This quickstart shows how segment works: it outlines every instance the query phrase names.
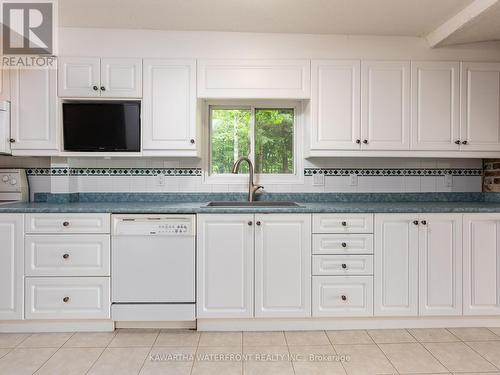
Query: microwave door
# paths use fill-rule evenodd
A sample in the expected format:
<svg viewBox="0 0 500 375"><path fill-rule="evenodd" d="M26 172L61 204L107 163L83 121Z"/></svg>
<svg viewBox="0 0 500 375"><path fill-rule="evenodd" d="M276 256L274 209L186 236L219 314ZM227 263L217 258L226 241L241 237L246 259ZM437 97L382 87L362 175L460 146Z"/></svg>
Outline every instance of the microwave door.
<svg viewBox="0 0 500 375"><path fill-rule="evenodd" d="M10 103L6 101L0 101L0 154L11 154L10 133Z"/></svg>

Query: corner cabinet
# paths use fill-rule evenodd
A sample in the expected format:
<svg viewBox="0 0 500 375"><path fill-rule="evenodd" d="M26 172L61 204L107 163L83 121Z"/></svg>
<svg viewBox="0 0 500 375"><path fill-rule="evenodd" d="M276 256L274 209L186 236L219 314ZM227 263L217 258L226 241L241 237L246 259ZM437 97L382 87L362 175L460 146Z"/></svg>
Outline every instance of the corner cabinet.
<svg viewBox="0 0 500 375"><path fill-rule="evenodd" d="M462 127L461 132L462 148L467 151L500 151L500 63L474 63L464 62L462 65Z"/></svg>
<svg viewBox="0 0 500 375"><path fill-rule="evenodd" d="M143 131L142 148L144 156L199 156L199 150L197 138L197 118L196 79L196 60L144 60Z"/></svg>
<svg viewBox="0 0 500 375"><path fill-rule="evenodd" d="M24 219L22 214L0 214L0 236L1 240L0 253L0 320L19 320L23 319L24 262Z"/></svg>
<svg viewBox="0 0 500 375"><path fill-rule="evenodd" d="M241 318L262 317L311 317L311 215L303 214L236 215L232 214L199 214L198 218L197 261L197 302L198 318Z"/></svg>
<svg viewBox="0 0 500 375"><path fill-rule="evenodd" d="M49 155L57 155L59 147L59 131L57 115L57 70L45 68L46 69L15 69L11 71L11 147L13 155L33 155L38 156Z"/></svg>
<svg viewBox="0 0 500 375"><path fill-rule="evenodd" d="M311 215L293 214L295 215L255 215L255 317L306 317L311 315Z"/></svg>
<svg viewBox="0 0 500 375"><path fill-rule="evenodd" d="M83 98L88 97L136 98L142 97L142 59L138 58L109 58L87 57L61 57L59 60L59 70L60 74L58 88L58 95L61 97L79 97Z"/></svg>
<svg viewBox="0 0 500 375"><path fill-rule="evenodd" d="M464 255L463 260L464 294L464 304L463 311L464 315L500 315L500 214L465 214L463 217L463 237Z"/></svg>

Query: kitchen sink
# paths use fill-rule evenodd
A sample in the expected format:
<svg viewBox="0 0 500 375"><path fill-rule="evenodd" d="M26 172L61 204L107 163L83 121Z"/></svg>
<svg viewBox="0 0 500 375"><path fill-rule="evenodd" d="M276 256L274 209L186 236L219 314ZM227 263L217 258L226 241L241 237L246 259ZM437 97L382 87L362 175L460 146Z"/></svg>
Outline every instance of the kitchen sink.
<svg viewBox="0 0 500 375"><path fill-rule="evenodd" d="M283 201L255 201L251 202L245 201L213 201L215 202L210 202L203 207L221 208L232 207L298 207L300 206L297 202Z"/></svg>

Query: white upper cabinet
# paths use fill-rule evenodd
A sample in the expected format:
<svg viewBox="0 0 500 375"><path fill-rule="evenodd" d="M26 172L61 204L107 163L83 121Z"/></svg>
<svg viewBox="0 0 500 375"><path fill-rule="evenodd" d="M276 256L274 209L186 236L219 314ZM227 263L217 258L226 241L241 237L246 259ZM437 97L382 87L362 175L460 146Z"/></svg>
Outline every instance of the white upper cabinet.
<svg viewBox="0 0 500 375"><path fill-rule="evenodd" d="M234 98L279 99L308 99L310 95L310 60L241 60L225 59L223 60L198 60L198 98Z"/></svg>
<svg viewBox="0 0 500 375"><path fill-rule="evenodd" d="M460 147L460 64L456 62L412 62L411 75L412 88L411 111L411 133L412 137L411 148L415 150L453 150L458 151Z"/></svg>
<svg viewBox="0 0 500 375"><path fill-rule="evenodd" d="M58 95L61 97L105 97L128 98L140 98L142 95L142 59L106 58L101 59L97 57L61 57L59 60L59 68L60 74L58 86Z"/></svg>
<svg viewBox="0 0 500 375"><path fill-rule="evenodd" d="M23 214L2 214L0 217L0 236L1 240L0 253L0 320L19 320L23 318L24 262L24 253L23 249L24 245Z"/></svg>
<svg viewBox="0 0 500 375"><path fill-rule="evenodd" d="M419 233L419 310L420 315L462 315L462 214L423 214L420 216Z"/></svg>
<svg viewBox="0 0 500 375"><path fill-rule="evenodd" d="M374 262L374 312L376 316L416 316L418 312L418 236L419 232L418 215L404 214L381 214L375 216L375 239Z"/></svg>
<svg viewBox="0 0 500 375"><path fill-rule="evenodd" d="M60 57L58 67L59 72L58 89L58 95L62 97L92 97L99 96L100 80L100 59L92 57Z"/></svg>
<svg viewBox="0 0 500 375"><path fill-rule="evenodd" d="M234 318L253 317L253 309L254 245L254 236L253 215L241 215L216 214L212 215L198 215L197 234L197 318Z"/></svg>
<svg viewBox="0 0 500 375"><path fill-rule="evenodd" d="M500 63L472 63L464 62L462 65L462 120L461 133L462 149L466 151L500 151Z"/></svg>
<svg viewBox="0 0 500 375"><path fill-rule="evenodd" d="M179 150L184 152L183 155L190 156L198 156L198 148L196 134L197 129L196 86L196 60L144 60L143 130L143 154L174 156L171 152L179 155Z"/></svg>
<svg viewBox="0 0 500 375"><path fill-rule="evenodd" d="M410 119L410 62L372 61L363 61L361 67L361 148L369 150L408 150L410 141L409 129Z"/></svg>
<svg viewBox="0 0 500 375"><path fill-rule="evenodd" d="M500 214L465 214L463 218L463 247L464 245L463 276L464 292L463 311L464 315L500 315Z"/></svg>
<svg viewBox="0 0 500 375"><path fill-rule="evenodd" d="M277 214L273 215L255 215L255 317L307 317L311 315L311 215L305 214L296 214L284 215Z"/></svg>
<svg viewBox="0 0 500 375"><path fill-rule="evenodd" d="M11 110L11 136L12 140L11 147L13 155L53 155L58 153L59 130L56 112L57 106L57 96L56 92L57 82L57 71L53 69L17 69L11 71L11 93L12 97Z"/></svg>
<svg viewBox="0 0 500 375"><path fill-rule="evenodd" d="M360 128L360 60L316 60L311 63L312 80L311 97L311 117L310 150L326 150L330 149L349 150L356 150L360 148L361 139Z"/></svg>
<svg viewBox="0 0 500 375"><path fill-rule="evenodd" d="M142 59L126 59L104 58L101 61L101 96L106 97L138 97L136 98L142 97Z"/></svg>

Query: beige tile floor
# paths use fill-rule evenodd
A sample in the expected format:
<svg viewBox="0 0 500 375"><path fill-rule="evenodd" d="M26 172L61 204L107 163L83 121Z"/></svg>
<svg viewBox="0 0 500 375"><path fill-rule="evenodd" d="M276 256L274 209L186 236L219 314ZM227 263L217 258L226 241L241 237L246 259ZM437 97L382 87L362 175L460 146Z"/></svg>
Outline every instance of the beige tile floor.
<svg viewBox="0 0 500 375"><path fill-rule="evenodd" d="M0 375L36 374L57 375L128 375L148 374L177 375L341 375L423 374L500 375L500 329L474 328L434 329L286 332L210 332L151 330L130 330L122 329L112 333L64 333L0 334Z"/></svg>

